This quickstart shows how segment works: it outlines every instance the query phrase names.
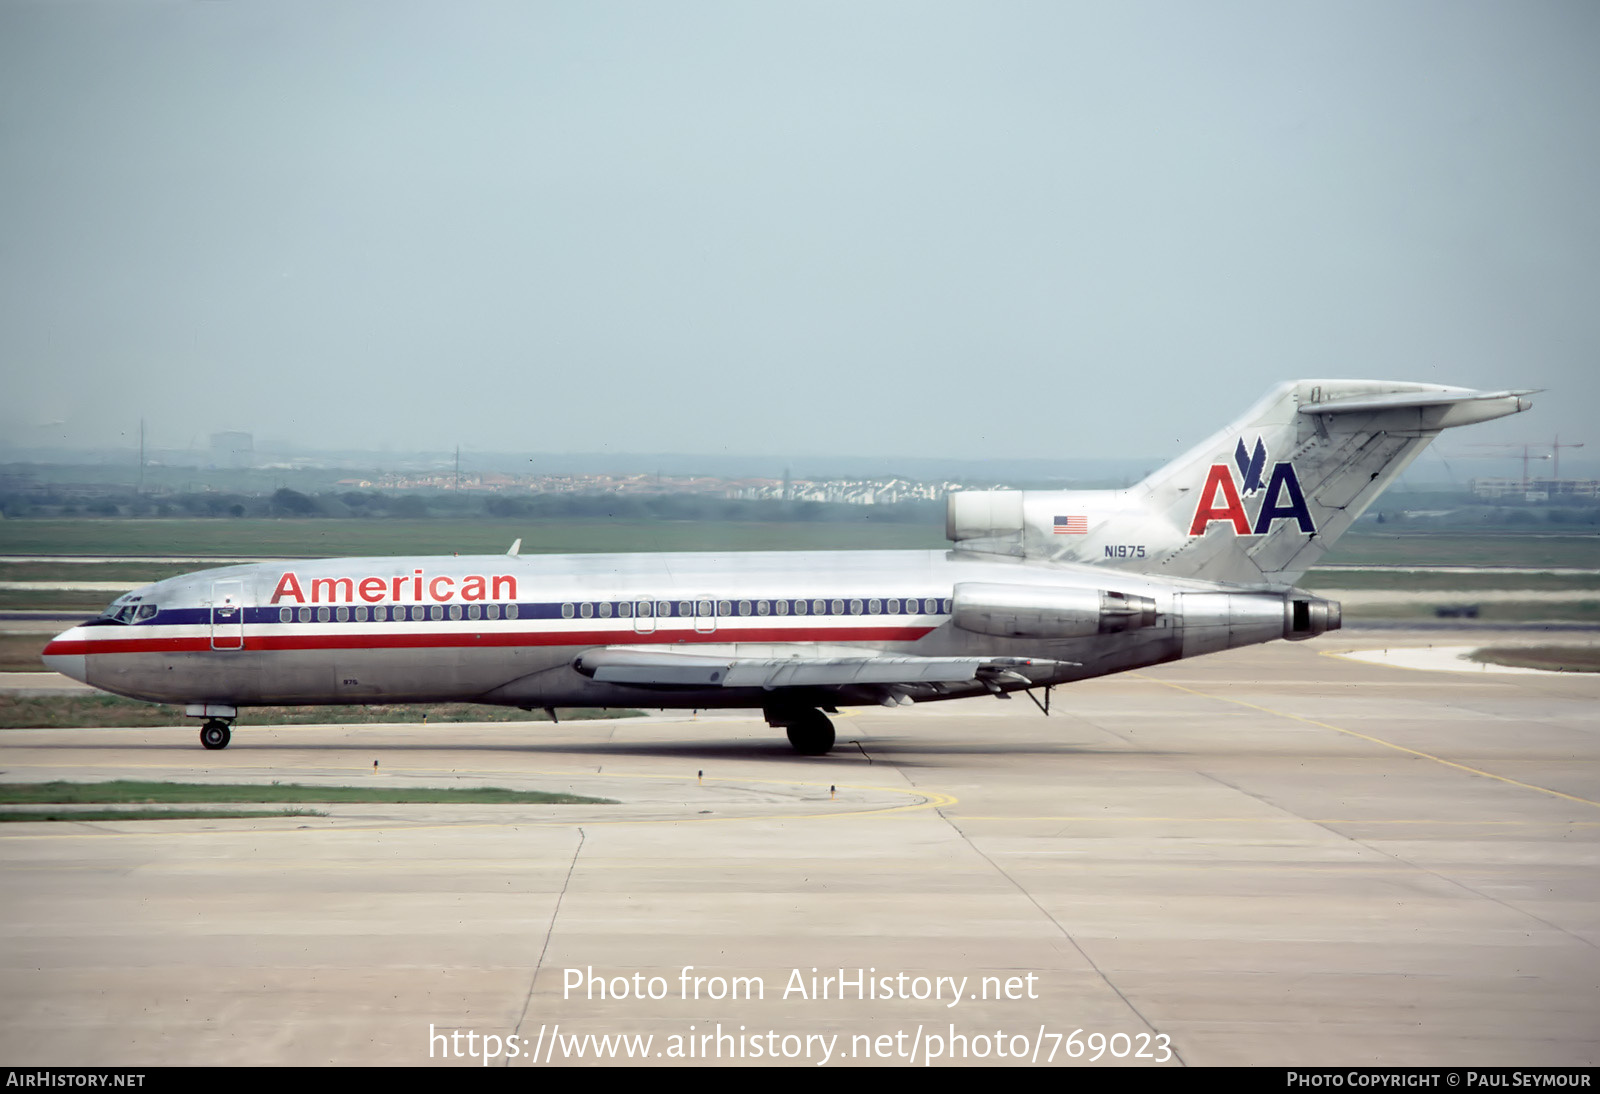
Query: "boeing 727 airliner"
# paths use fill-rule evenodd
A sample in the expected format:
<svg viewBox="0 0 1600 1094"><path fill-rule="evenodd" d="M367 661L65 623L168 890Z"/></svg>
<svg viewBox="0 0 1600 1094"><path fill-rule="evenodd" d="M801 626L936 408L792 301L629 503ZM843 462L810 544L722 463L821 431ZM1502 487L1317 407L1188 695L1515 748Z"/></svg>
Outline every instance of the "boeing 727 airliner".
<svg viewBox="0 0 1600 1094"><path fill-rule="evenodd" d="M1527 391L1482 392L1437 385L1384 381L1306 380L1279 385L1235 422L1133 487L1116 491L959 491L948 498L946 551L364 558L230 566L164 580L119 597L101 616L59 635L43 651L48 666L105 691L144 700L185 705L208 749L226 748L239 708L258 705L470 702L523 707L760 708L804 755L829 752L836 736L826 713L846 705L916 703L1031 690L1270 640L1309 638L1340 627L1340 605L1294 588L1296 582L1439 431L1527 410Z"/></svg>

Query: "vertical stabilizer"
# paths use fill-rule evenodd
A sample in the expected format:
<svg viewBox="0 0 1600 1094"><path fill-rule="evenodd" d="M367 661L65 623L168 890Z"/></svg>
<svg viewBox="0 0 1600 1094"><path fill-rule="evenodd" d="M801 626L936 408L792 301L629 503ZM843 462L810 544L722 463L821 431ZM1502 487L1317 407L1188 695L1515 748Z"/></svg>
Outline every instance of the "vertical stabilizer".
<svg viewBox="0 0 1600 1094"><path fill-rule="evenodd" d="M1531 405L1522 391L1481 392L1455 387L1393 381L1303 380L1280 385L1231 424L1130 489L1106 491L961 492L950 497L946 531L960 549L1244 584L1294 584L1441 430L1523 411Z"/></svg>

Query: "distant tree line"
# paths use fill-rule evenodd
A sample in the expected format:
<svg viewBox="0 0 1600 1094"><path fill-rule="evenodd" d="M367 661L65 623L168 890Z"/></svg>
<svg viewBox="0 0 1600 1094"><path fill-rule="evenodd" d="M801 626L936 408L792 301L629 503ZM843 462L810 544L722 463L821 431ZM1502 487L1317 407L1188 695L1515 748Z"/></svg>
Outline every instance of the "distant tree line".
<svg viewBox="0 0 1600 1094"><path fill-rule="evenodd" d="M868 506L835 503L732 499L711 495L532 494L517 496L478 493L357 491L305 493L285 487L263 495L209 492L144 495L118 487L87 497L82 490L58 491L46 487L20 491L0 491L0 516L7 518L261 518L591 520L609 519L762 522L879 522L903 524L933 524L943 521L943 503L924 501Z"/></svg>

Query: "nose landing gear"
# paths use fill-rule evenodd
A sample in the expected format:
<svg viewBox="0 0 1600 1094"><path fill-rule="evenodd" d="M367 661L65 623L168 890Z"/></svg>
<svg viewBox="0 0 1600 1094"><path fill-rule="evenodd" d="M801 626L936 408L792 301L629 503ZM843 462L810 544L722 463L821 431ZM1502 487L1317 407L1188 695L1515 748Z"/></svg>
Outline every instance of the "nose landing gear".
<svg viewBox="0 0 1600 1094"><path fill-rule="evenodd" d="M200 741L207 750L219 750L227 747L231 740L231 730L228 723L220 719L212 718L205 723L200 731Z"/></svg>

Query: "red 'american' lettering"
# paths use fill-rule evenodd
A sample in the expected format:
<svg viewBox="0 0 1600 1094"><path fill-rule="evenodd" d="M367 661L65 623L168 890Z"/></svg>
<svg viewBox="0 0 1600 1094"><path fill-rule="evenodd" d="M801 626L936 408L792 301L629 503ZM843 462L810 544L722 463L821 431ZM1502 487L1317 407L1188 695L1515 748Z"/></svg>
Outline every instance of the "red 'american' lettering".
<svg viewBox="0 0 1600 1094"><path fill-rule="evenodd" d="M417 568L409 575L354 577L315 577L303 583L295 571L286 571L278 581L269 603L330 604L363 602L376 603L385 601L446 602L456 598L464 601L517 600L517 581L514 575L466 575L458 578L450 575L427 576L422 568Z"/></svg>

